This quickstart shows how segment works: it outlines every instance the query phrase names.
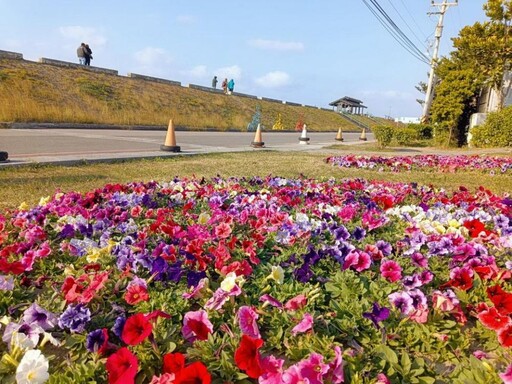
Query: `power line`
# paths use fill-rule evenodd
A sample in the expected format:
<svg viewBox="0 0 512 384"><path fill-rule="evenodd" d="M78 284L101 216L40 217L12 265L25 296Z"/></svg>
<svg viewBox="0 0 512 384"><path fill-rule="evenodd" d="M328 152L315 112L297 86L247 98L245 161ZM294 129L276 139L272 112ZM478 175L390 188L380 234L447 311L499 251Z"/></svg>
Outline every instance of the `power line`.
<svg viewBox="0 0 512 384"><path fill-rule="evenodd" d="M430 64L430 59L422 51L418 49L389 16L380 5L376 0L362 0L363 2L377 19L396 41L405 49L412 55L419 60L427 64ZM372 6L369 2L371 2Z"/></svg>
<svg viewBox="0 0 512 384"><path fill-rule="evenodd" d="M403 41L414 51L418 53L418 55L424 57L428 60L430 59L422 52L422 51L418 49L414 43L408 38L398 26L385 11L382 7L378 2L377 0L370 0L378 10L385 18L388 22L398 34L402 40Z"/></svg>
<svg viewBox="0 0 512 384"><path fill-rule="evenodd" d="M388 1L392 7L396 12L400 18L411 32L416 39L421 44L427 49L427 47L424 41L423 41L416 35L415 31L411 28L407 22L402 16L400 12L398 10L394 5L391 0L388 0Z"/></svg>
<svg viewBox="0 0 512 384"><path fill-rule="evenodd" d="M414 23L423 36L425 40L426 41L427 41L429 37L425 34L419 25L414 17L409 10L406 4L403 0L400 0L400 1L411 19Z"/></svg>

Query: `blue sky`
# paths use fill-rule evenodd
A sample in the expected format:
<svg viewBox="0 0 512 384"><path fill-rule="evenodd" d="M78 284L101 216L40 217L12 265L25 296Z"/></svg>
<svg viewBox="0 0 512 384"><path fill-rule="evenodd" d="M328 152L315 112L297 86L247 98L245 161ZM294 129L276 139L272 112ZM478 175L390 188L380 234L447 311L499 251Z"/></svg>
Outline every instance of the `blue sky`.
<svg viewBox="0 0 512 384"><path fill-rule="evenodd" d="M372 115L400 117L421 115L421 108L415 99L424 97L413 87L428 78L429 66L415 58L399 45L370 12L361 0L216 0L120 0L0 0L2 19L0 26L0 49L23 53L25 59L36 61L41 57L77 62L76 47L83 41L90 44L93 51L92 65L118 70L122 76L130 72L166 78L178 81L209 86L213 76L235 78L235 91L322 107L345 95L362 100ZM436 11L429 0L378 0L381 6L410 39L423 51L432 43L437 17L426 13ZM485 0L460 0L458 6L450 7L446 15L440 54L445 55L451 51L451 38L457 36L461 28L486 19L482 7Z"/></svg>

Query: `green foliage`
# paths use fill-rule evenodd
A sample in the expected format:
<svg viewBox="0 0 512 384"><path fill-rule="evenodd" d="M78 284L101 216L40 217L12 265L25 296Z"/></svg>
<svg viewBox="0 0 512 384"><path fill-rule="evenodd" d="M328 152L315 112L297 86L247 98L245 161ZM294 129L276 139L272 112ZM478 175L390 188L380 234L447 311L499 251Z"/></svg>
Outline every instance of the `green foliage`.
<svg viewBox="0 0 512 384"><path fill-rule="evenodd" d="M431 125L423 124L408 124L407 128L411 128L417 131L418 139L421 140L429 140L433 138L433 128Z"/></svg>
<svg viewBox="0 0 512 384"><path fill-rule="evenodd" d="M109 101L115 98L115 91L113 87L109 84L105 82L98 81L94 81L90 79L81 77L76 79L76 83L78 84L80 92L81 92L99 100Z"/></svg>
<svg viewBox="0 0 512 384"><path fill-rule="evenodd" d="M403 128L400 127L395 129L393 134L394 138L398 145L411 145L419 139L418 131L414 129L409 127Z"/></svg>
<svg viewBox="0 0 512 384"><path fill-rule="evenodd" d="M379 144L382 148L389 146L393 138L393 127L386 125L380 125L373 128L372 127L372 131Z"/></svg>
<svg viewBox="0 0 512 384"><path fill-rule="evenodd" d="M488 148L489 147L512 147L512 106L509 106L500 111L489 113L485 123L481 126L474 127L471 131L472 135L472 139L471 143L476 147Z"/></svg>

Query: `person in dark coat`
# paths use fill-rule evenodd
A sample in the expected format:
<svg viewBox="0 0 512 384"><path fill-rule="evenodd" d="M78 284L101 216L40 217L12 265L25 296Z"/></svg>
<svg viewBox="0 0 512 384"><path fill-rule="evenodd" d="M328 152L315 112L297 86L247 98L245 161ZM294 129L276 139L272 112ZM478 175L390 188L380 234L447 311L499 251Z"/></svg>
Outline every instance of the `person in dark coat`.
<svg viewBox="0 0 512 384"><path fill-rule="evenodd" d="M217 83L218 83L217 76L214 76L212 80L212 88L216 89Z"/></svg>
<svg viewBox="0 0 512 384"><path fill-rule="evenodd" d="M84 48L85 58L85 65L90 66L90 62L92 58L93 59L92 55L92 51L88 44L85 44Z"/></svg>

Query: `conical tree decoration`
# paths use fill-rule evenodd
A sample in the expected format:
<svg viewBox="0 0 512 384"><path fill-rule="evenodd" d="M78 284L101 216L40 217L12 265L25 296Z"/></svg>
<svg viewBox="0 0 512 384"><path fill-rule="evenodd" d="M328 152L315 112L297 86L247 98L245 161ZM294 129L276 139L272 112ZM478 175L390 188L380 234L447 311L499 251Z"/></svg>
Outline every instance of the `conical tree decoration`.
<svg viewBox="0 0 512 384"><path fill-rule="evenodd" d="M252 120L248 125L247 127L247 131L250 132L255 132L258 126L258 124L261 124L261 114L260 107L259 104L256 108L255 114L253 115Z"/></svg>
<svg viewBox="0 0 512 384"><path fill-rule="evenodd" d="M284 128L284 127L282 123L281 113L279 113L276 121L272 127L273 130L283 130Z"/></svg>

